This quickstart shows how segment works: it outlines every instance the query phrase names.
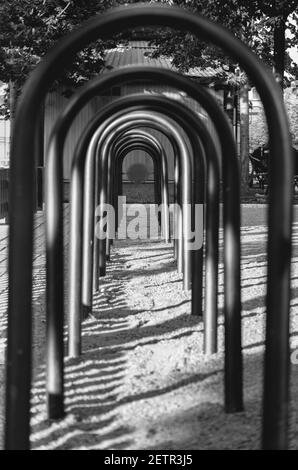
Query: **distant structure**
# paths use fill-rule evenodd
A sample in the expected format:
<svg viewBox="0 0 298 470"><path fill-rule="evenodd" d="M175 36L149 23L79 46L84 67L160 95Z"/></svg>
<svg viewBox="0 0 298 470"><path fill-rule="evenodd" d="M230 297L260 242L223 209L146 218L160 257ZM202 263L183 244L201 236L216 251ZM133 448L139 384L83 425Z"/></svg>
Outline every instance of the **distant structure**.
<svg viewBox="0 0 298 470"><path fill-rule="evenodd" d="M10 124L9 120L6 120L0 116L0 168L7 168L9 165L9 156L10 136ZM2 82L0 82L0 107L4 102L4 98L6 91L6 85Z"/></svg>
<svg viewBox="0 0 298 470"><path fill-rule="evenodd" d="M87 123L101 107L119 97L138 92L163 94L179 100L195 111L205 122L213 136L217 139L213 126L205 112L195 101L187 97L186 94L162 85L150 86L138 83L115 87L106 94L91 100L81 111L72 125L66 141L64 156L64 181L67 188L69 181L72 157L80 136ZM107 73L118 68L134 65L144 65L160 67L168 69L175 70L169 58L164 57L152 58L153 47L149 45L149 41L139 40L125 42L106 52L105 66L101 73ZM230 116L234 127L234 133L239 144L239 117L237 96L234 92L234 88L227 84L225 69L221 67L215 68L210 67L204 68L197 67L188 71L187 76L207 87ZM44 157L52 128L59 114L66 104L73 90L60 89L47 95L40 125L40 157L38 163L38 198L42 200L42 188ZM145 164L148 175L147 181L153 181L153 165L149 156L141 151L133 151L125 158L123 166L123 181L129 181L128 170L134 164ZM0 165L9 165L9 143L10 139L9 122L0 119ZM147 129L147 131L157 136L165 149L168 158L169 182L173 181L174 175L174 159L171 145L164 136L155 131Z"/></svg>

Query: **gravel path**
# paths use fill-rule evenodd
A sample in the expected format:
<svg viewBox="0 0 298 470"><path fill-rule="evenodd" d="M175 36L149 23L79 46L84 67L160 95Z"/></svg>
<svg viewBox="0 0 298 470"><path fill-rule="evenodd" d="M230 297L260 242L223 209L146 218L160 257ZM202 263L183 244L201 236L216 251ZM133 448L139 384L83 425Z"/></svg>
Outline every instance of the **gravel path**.
<svg viewBox="0 0 298 470"><path fill-rule="evenodd" d="M171 246L158 241L129 243L117 242L114 246L106 277L101 282L100 292L95 296L93 314L83 325L83 356L79 359L65 359L67 416L62 421L49 423L45 418L43 353L44 337L44 268L37 269L35 303L35 372L32 399L32 448L40 449L258 449L260 444L264 318L266 255L265 248L266 232L264 222L265 207L252 205L243 207L242 230L242 285L245 412L227 415L223 411L223 368L222 265L220 265L220 283L219 354L206 358L202 353L203 330L201 319L190 317L190 296L182 290L181 276L176 273ZM298 347L298 221L294 225L294 243L291 322L292 348ZM291 405L291 425L290 429L291 447L298 450L298 403L296 398ZM292 365L292 394L294 400L298 391L298 366Z"/></svg>

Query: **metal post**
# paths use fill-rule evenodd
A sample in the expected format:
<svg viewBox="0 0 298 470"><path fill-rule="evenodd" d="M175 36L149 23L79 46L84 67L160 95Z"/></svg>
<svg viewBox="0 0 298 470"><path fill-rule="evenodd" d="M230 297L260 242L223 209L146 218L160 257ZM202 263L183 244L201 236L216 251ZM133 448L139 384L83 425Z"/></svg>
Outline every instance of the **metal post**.
<svg viewBox="0 0 298 470"><path fill-rule="evenodd" d="M121 136L115 145L114 150L116 154L120 148L120 146L123 151L122 145L125 148L127 140L127 144L131 143L137 143L137 142L141 144L146 142L151 147L151 152L148 150L151 157L153 161L154 171L155 200L155 202L158 206L162 203L162 196L163 178L161 162L161 158L166 158L163 153L162 148L156 138L153 138L153 136L146 132L142 131L138 131L138 133L135 133L135 139L132 138L132 135L125 134L125 136ZM109 203L113 203L113 199L111 196L111 192L114 186L112 180L114 171L108 171L107 179L108 199ZM108 162L109 170L112 165L111 157ZM107 238L107 243L109 247L109 241ZM158 155L155 153L158 152Z"/></svg>
<svg viewBox="0 0 298 470"><path fill-rule="evenodd" d="M155 165L155 179L156 183L155 188L155 198L158 205L161 203L161 180L162 168L160 160L165 157L162 152L162 149L156 140L150 136L147 135L147 143L149 138L151 139L151 144L156 146L152 155L154 159ZM108 244L108 237L103 244L103 240L95 240L95 246L97 247L96 254L94 258L94 277L98 280L99 277L106 275L106 253ZM110 157L103 154L100 160L99 173L101 175L99 179L99 188L95 190L101 195L99 202L100 206L110 201L109 190L111 179L111 172L105 173L105 169L101 165L102 160ZM109 168L111 165L108 159L106 164ZM98 284L97 280L96 282L96 287Z"/></svg>
<svg viewBox="0 0 298 470"><path fill-rule="evenodd" d="M84 176L84 163L80 161L78 165L73 165L71 176L70 207L70 232L69 255L69 271L77 274L74 276L69 276L69 318L68 341L68 353L69 357L78 357L81 353L81 321L84 317L81 295L82 283L82 258L83 232L82 228L83 212Z"/></svg>
<svg viewBox="0 0 298 470"><path fill-rule="evenodd" d="M162 213L163 221L163 227L164 231L163 235L166 243L169 243L170 234L169 231L169 216L168 209L169 203L168 180L168 169L167 158L164 149L160 144L160 151L159 149L161 166L160 171L160 175L157 175L157 178L160 179L159 186L160 184L161 197L160 201L163 205L163 215ZM126 132L123 138L129 137L133 137L134 140L139 136L143 136L147 137L151 139L153 136L147 132L138 130L139 131L130 131ZM159 207L159 200L155 198L155 202ZM158 143L157 139L153 139L157 145ZM120 166L122 172L122 162Z"/></svg>
<svg viewBox="0 0 298 470"><path fill-rule="evenodd" d="M177 104L172 104L167 103L167 109L171 108L172 106L172 116L174 116L178 114L182 115L184 120L183 111L184 111L183 106L180 105L180 109L179 106L177 111ZM213 165L217 165L218 167L218 161L216 158L216 152L215 152L211 155L213 155L213 161L214 161ZM123 98L122 101L123 105L126 105L128 101L128 98ZM81 140L82 144L83 146L83 144L86 139L84 136ZM117 102L116 104L114 103L115 104L109 106L109 108L117 106ZM197 124L195 118L192 123L193 125ZM154 97L151 96L149 101L150 101L154 100ZM155 97L155 101L158 102L158 99ZM135 97L131 97L130 99L136 99ZM214 289L214 285L212 286L215 291L216 293L216 288ZM192 116L192 114L189 110L190 115ZM198 126L199 125L195 126L200 128L200 125ZM115 120L115 118L113 118L113 123ZM117 122L117 128L119 127ZM217 209L217 214L218 212L218 207ZM218 226L217 224L217 228L218 230ZM215 294L215 298L216 300L216 296ZM104 179L106 179L105 176ZM209 208L212 209L212 207ZM119 108L119 103L118 106ZM218 169L217 172L218 174ZM217 189L218 191L218 186ZM215 316L216 319L216 314ZM215 312L216 313L216 309Z"/></svg>
<svg viewBox="0 0 298 470"><path fill-rule="evenodd" d="M193 84L189 84L189 82L182 77L166 73L168 81L177 82L179 87L187 89L189 93L195 97L199 96L200 100L205 99L205 105L206 103L206 95L204 99L204 91L196 87L195 86L193 90ZM115 72L115 76L113 78L115 83L120 79L120 75ZM134 77L139 74L140 74L140 70L130 70L130 72L134 73ZM230 128L224 125L225 131L225 135L229 134ZM147 76L152 77L152 69L146 71ZM159 77L160 75L156 69L153 75ZM238 373L238 384L241 380L241 374ZM96 89L96 84L92 82L91 88L93 84L94 89ZM221 111L217 109L217 115L220 115ZM207 98L207 109L208 107L208 100L209 96L207 92L208 97ZM162 71L162 76L165 71ZM100 79L104 81L104 78ZM237 200L237 196L234 200ZM219 127L222 129L222 126ZM200 96L203 95L203 99L202 96ZM127 75L127 70L126 73Z"/></svg>
<svg viewBox="0 0 298 470"><path fill-rule="evenodd" d="M173 127L172 131L175 135L178 143L180 145L183 156L183 163L182 167L183 173L183 189L184 187L183 203L185 207L190 204L191 200L191 178L190 174L191 168L187 152L187 148L183 141L183 140L177 131ZM187 250L187 244L188 242L184 234L183 250L184 254L183 258L184 262L183 270L184 276L184 288L188 290L190 283L190 258L189 253ZM126 122L125 118L121 118L123 123L120 128L117 120L117 130L111 137L106 139L108 141L103 145L102 143L102 150L99 144L96 152L99 154L105 155L106 150L118 133L123 132L129 124ZM111 131L108 126L105 132L100 127L97 131L97 135L100 136L102 142ZM185 216L184 230L187 235L187 228L190 227L190 219L191 214L185 211ZM155 117L155 121L160 121L158 125L162 127L169 125L162 117ZM90 126L94 125L94 129L97 125L95 116L93 123ZM113 124L109 127L113 128L116 127L115 120L113 120ZM106 171L107 162L103 161L105 165L104 170L104 174ZM102 191L104 199L106 191ZM148 127L147 120L143 123ZM153 119L149 115L146 119ZM142 118L141 114L138 115L139 119ZM91 200L87 203L92 204ZM154 126L158 126L156 122Z"/></svg>
<svg viewBox="0 0 298 470"><path fill-rule="evenodd" d="M207 92L195 86L182 77L177 75L172 72L166 71L161 72L155 69L153 74L151 68L150 70L146 70L146 77L155 77L159 78L165 75L167 81L187 90L189 94L198 98L201 102L203 101L208 109L210 97ZM218 132L223 134L225 140L229 134L230 128L225 124L220 126L218 121ZM89 95L90 97L90 88L93 91L105 85L105 77L102 77L100 84L96 83L91 83L88 89ZM70 116L74 109L78 109L80 107L75 103L70 103L65 112L66 116ZM215 103L215 109L212 111L219 121L222 113L224 120L225 117L218 106ZM124 72L122 72L121 76L115 72L112 77L115 84L119 80L124 79L128 77L123 77ZM130 72L135 79L142 74L140 70L130 70ZM237 276L235 269L238 269L239 260L234 259L232 272ZM241 375L238 367L237 374L238 380L236 380L236 389L238 389L238 385L241 381ZM79 103L81 104L85 102L82 96L79 96ZM230 199L234 204L237 200L237 196ZM228 139L230 144L231 149L233 149L233 141ZM239 356L235 356L231 355L232 359L234 356L234 362L237 361ZM233 158L233 152L231 156L226 158ZM87 238L87 246L90 242ZM127 70L126 75L130 76ZM233 389L233 386L230 381L230 385ZM87 94L83 97L86 99ZM89 212L90 214L90 207L88 207ZM223 133L222 129L226 131ZM229 205L228 209L231 210ZM59 128L59 122L58 124L58 130ZM226 409L230 409L227 406ZM111 76L109 78L111 81Z"/></svg>

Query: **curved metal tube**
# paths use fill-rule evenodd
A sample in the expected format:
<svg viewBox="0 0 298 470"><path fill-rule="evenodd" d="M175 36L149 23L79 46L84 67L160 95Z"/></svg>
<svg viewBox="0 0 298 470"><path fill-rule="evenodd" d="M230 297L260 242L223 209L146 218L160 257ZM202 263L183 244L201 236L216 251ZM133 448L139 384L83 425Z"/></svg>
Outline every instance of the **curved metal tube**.
<svg viewBox="0 0 298 470"><path fill-rule="evenodd" d="M197 137L199 135L203 142L208 154L207 207L211 209L207 211L206 242L206 282L205 323L206 321L204 348L207 355L217 352L217 279L218 257L218 232L219 202L219 156L212 140L204 124L200 122L192 112L184 107L172 102L170 107L167 103L166 113L182 127L188 136L192 144L193 149L199 148L199 144ZM202 279L203 249L195 250L193 256L193 274L194 282L192 282L192 314L197 315L202 315ZM201 158L195 158L194 161L196 186L195 199L195 203L199 204L203 204L204 200L204 162ZM125 108L123 113L128 117L130 116ZM85 207L90 207L89 201ZM87 302L91 306L91 299ZM155 105L158 109L157 99ZM89 287L90 297L92 295ZM168 134L167 138L172 138ZM175 147L175 142L171 142ZM161 111L164 111L160 105Z"/></svg>
<svg viewBox="0 0 298 470"><path fill-rule="evenodd" d="M82 231L81 220L84 211L84 245L83 278L85 279L83 283L83 308L85 311L86 299L86 293L91 296L92 288L92 282L90 276L90 269L92 258L92 247L91 242L94 229L89 222L93 222L94 206L94 186L95 182L91 175L97 174L93 165L97 143L97 137L94 133L98 127L96 120L88 126L89 129L81 139L74 158L71 183L71 199L74 203L71 202L71 222L70 257L70 293L69 298L70 302L69 321L69 355L76 356L80 354L80 316L76 313L80 310L81 255L82 257L81 236ZM83 182L81 174L82 163L86 157L85 188L83 189ZM83 211L81 202L78 201L78 194L86 194L85 203L85 210ZM150 120L143 120L143 124L147 127L151 125ZM120 135L126 126L124 124L122 128L116 127ZM109 120L115 124L115 118L113 117ZM104 180L103 185L105 184L104 172L101 172ZM91 143L88 150L87 148L91 138ZM100 130L96 133L100 136ZM86 289L86 278L88 280ZM156 129L156 122L154 126Z"/></svg>
<svg viewBox="0 0 298 470"><path fill-rule="evenodd" d="M71 260L76 260L76 262L79 266L79 261L78 254L79 252L78 247L74 249L73 255L71 255ZM71 338L73 334L73 329L74 327L70 325L70 334ZM79 321L77 317L71 317L75 319L74 320L74 324L76 324L75 322L80 323L80 318ZM94 176L94 171L90 171L92 172L89 172L89 177L87 180L89 183L89 179L93 174ZM72 229L72 233L80 233L79 229ZM76 285L73 290L78 293L81 291L79 290ZM79 216L75 216L73 220L77 221L74 223L78 223L79 218L77 217ZM87 204L87 208L85 214L87 214L87 211L91 209L90 208L89 204ZM73 177L73 184L75 184L75 180ZM79 338L79 335L75 335L73 336ZM80 325L77 325L77 328L80 328ZM193 306L195 302L193 298ZM77 190L74 191L78 194ZM76 252L77 256L74 256ZM199 291L199 289L196 290ZM198 308L198 307L199 306L195 307ZM167 105L168 107L168 102ZM92 197L91 200L92 202ZM92 215L92 210L91 213ZM87 218L88 220L88 215Z"/></svg>
<svg viewBox="0 0 298 470"><path fill-rule="evenodd" d="M118 146L122 145L121 142L122 138L124 146L124 139L137 139L143 136L147 139L151 139L160 154L160 161L161 165L160 174L160 189L161 195L159 199L162 203L168 206L169 202L168 189L168 166L166 154L164 148L160 143L157 138L148 132L140 129L136 129L131 131L127 131L120 137L119 142L115 142L113 146L113 151L118 153ZM114 175L115 171L111 171L111 182L108 178L108 191L110 191L113 186L114 182ZM169 230L167 229L164 235L167 242L169 238ZM157 198L155 202L159 205ZM112 164L114 160L111 158ZM166 222L166 227L168 224ZM116 159L117 161L117 154Z"/></svg>
<svg viewBox="0 0 298 470"><path fill-rule="evenodd" d="M226 116L212 96L205 90L181 76L167 70L161 70L148 67L144 74L144 69L136 67L135 69L117 71L110 74L108 82L110 86L132 79L161 79L170 86L178 87L187 92L191 97L195 99L206 109L213 121L219 136L222 148L223 167L224 205L224 272L225 294L224 310L225 314L225 342L227 346L225 350L225 407L228 412L243 410L242 385L241 323L240 310L240 206L239 183L239 171L235 145L230 125ZM106 77L101 77L87 88L84 98L80 95L76 104L78 110L80 99L82 104L89 93L97 91L106 83ZM69 103L69 110L65 110L66 116L70 109L75 110L75 103Z"/></svg>
<svg viewBox="0 0 298 470"><path fill-rule="evenodd" d="M68 129L75 115L94 93L98 93L109 85L112 86L123 81L143 79L154 80L165 80L168 85L179 87L199 102L211 115L220 138L228 175L238 173L238 164L232 132L226 116L213 98L208 92L181 76L167 70L160 70L151 68L143 69L137 67L126 70L117 71L90 82L77 96L73 98L59 118L55 127L49 147L49 161L58 162L62 157L63 143ZM242 403L242 385L241 344L240 317L236 315L239 298L239 293L235 286L240 285L240 259L233 255L230 262L225 268L225 306L229 306L229 323L226 333L226 344L233 344L232 348L226 349L225 362L225 378L226 388L225 404L226 410L241 409ZM237 212L239 197L239 188L235 183L229 188L229 196L225 210L226 216L224 222L226 239L230 240L234 251L239 250L239 242L240 228L236 229L239 219ZM64 306L59 304L59 297L52 299L51 308L48 315L52 323L50 347L55 351L61 350L62 334L57 332L61 316L58 311ZM61 383L63 372L63 358L57 352L54 357L60 356L60 361L55 359L56 366L55 370L48 367L49 371L48 376L51 383L51 388L56 390L55 397L62 396L62 389L55 384ZM54 185L59 172L59 166L55 163L52 173L49 167L49 175ZM88 206L84 212L85 227L90 217ZM94 172L88 173L87 169L86 182L93 182ZM53 406L52 417L59 416L62 411L56 413ZM226 254L228 259L229 244L225 243ZM223 182L225 188L224 195L228 193L225 178ZM52 278L50 284L55 283L56 278ZM54 360L49 357L48 365ZM55 290L62 287L57 284ZM229 225L233 230L226 230ZM91 238L86 238L89 244ZM231 276L226 275L227 271ZM195 295L198 295L198 288ZM55 195L59 195L59 190Z"/></svg>
<svg viewBox="0 0 298 470"><path fill-rule="evenodd" d="M101 187L107 184L105 176L108 168L108 151L114 140L120 134L124 131L134 127L149 126L152 119L154 123L154 128L161 130L165 127L171 128L171 132L175 137L182 156L182 186L183 190L182 201L183 206L182 215L182 248L183 252L182 261L183 279L184 289L188 290L190 286L191 272L190 253L188 249L188 235L191 224L191 212L187 209L191 204L191 163L188 154L187 147L183 139L174 127L172 127L165 119L160 116L147 114L139 112L135 114L139 122L134 125L127 122L127 116L119 117L117 121L113 118L111 124L99 127L95 133L90 146L90 152L94 152L97 146L97 153L102 153L102 159L103 165L100 172L102 181ZM90 127L96 128L101 119L100 113L99 116L95 116L90 123ZM93 187L92 190L87 189L86 194L90 195L90 200L87 201L92 214L92 201L91 196L94 192ZM100 205L106 203L105 196L106 190L101 191ZM102 260L104 259L105 250L102 245L103 256L99 255ZM88 185L92 184L91 180Z"/></svg>
<svg viewBox="0 0 298 470"><path fill-rule="evenodd" d="M192 144L194 150L197 146L197 134L202 139L207 157L207 184L206 239L206 267L205 274L206 278L205 287L205 311L204 320L205 324L204 333L204 350L207 355L217 353L217 311L218 247L219 190L219 164L220 158L211 137L206 129L200 122L198 125L198 119L193 119L193 115L191 112L186 115L178 106L175 113L172 114L172 118L178 122L187 134ZM202 302L202 278L203 250L195 250L193 255L192 288L192 314L196 315L200 315ZM199 176L204 166L199 158L194 158L195 204L203 204L204 200L204 186L201 182L204 181L204 175ZM167 115L171 116L171 110L167 109ZM185 125L187 123L189 127Z"/></svg>
<svg viewBox="0 0 298 470"><path fill-rule="evenodd" d="M114 164L111 173L111 181L108 181L109 191L113 196L113 202L115 209L116 220L115 225L117 234L118 228L118 198L123 192L122 169L124 160L127 154L122 155L119 158L118 144L116 144L114 151L116 151ZM166 175L164 175L162 184L161 191L166 190L167 207L169 203L168 176L167 160L165 156L166 170ZM138 130L127 131L124 135L126 137L130 137L133 139L137 138L138 134ZM158 219L159 227L161 227L161 221L159 216ZM154 173L154 184L156 184L156 176ZM157 199L155 195L155 202L158 206ZM170 238L170 232L168 235L168 241ZM119 147L125 147L124 144ZM113 164L113 158L112 161Z"/></svg>
<svg viewBox="0 0 298 470"><path fill-rule="evenodd" d="M114 167L118 164L118 160L122 161L121 162L121 166L122 168L122 163L128 153L134 150L142 150L148 154L149 154L153 161L157 158L152 152L150 154L150 148L138 141L134 137L130 144L126 142L115 152L115 161ZM118 211L118 203L117 199L118 191L116 190L115 175L116 169L112 168L110 176L109 191L113 201L116 215ZM163 203L163 209L165 208L164 203L165 198L164 197L164 184L165 183L161 182L161 190L162 198L160 199L161 203L155 202L158 207ZM167 219L168 209L163 211L163 228L165 223L167 224L167 230L169 225ZM158 218L158 224L161 228L161 221L159 216ZM166 236L167 243L170 237ZM118 179L117 189L119 185L119 177ZM159 200L155 197L155 201ZM115 221L115 225L117 229L117 225ZM168 208L168 202L166 206ZM164 180L163 176L161 179ZM156 168L156 165L153 166ZM156 179L156 176L153 178ZM130 139L127 140L130 141Z"/></svg>
<svg viewBox="0 0 298 470"><path fill-rule="evenodd" d="M94 82L86 86L86 92L82 91L69 105L58 121L57 126L53 133L49 155L52 155L53 161L58 161L63 147L64 136L72 119L75 114L89 97L92 89L93 93L97 92L107 84L111 84L111 77L114 84L124 79L143 77L154 79L159 79L163 77L171 84L178 86L200 101L213 114L219 135L222 137L222 146L227 138L228 142L229 140L231 152L226 152L227 164L227 168L229 168L229 160L234 158L237 169L237 161L233 139L230 128L225 115L208 92L196 86L184 78L169 71L164 70L160 71L149 68L144 72L138 68L124 71L120 74L116 72L110 75L108 81L106 77L102 77ZM226 410L231 410L232 406L227 404L234 400L234 396L239 396L242 380L241 368L239 358L241 355L240 343L237 338L229 342L235 346L226 352L226 370L234 371L234 375L230 372L226 374L226 383L231 384L225 389L237 389L239 393L226 393L226 406ZM237 285L237 280L239 276L239 261L235 256L230 265L231 273L231 278L226 277L226 285ZM237 204L237 187L233 186L231 190L234 197L230 198L226 212L232 216L234 213L234 205ZM48 374L53 384L57 382L55 378L56 375L59 384L61 381L63 366L62 356L59 363L61 368L57 368L57 359L56 362L56 368L53 372L52 377ZM233 316L233 320L230 324L235 324L233 328L228 328L228 331L232 331L235 338L240 328L240 318ZM53 328L51 332L55 331L55 335L52 335L50 343L55 345L56 338L58 338L56 351L60 343L62 334ZM59 310L54 309L51 313L50 318L55 317L56 319L54 323L58 326L58 318L57 317ZM87 182L92 181L94 175L94 171L86 175ZM55 384L56 396L61 395L61 389ZM87 222L89 218L87 206L85 213ZM228 297L230 293L229 289L225 289L225 295ZM53 183L56 176L55 172L48 174L53 176ZM55 165L54 169L58 170L59 166ZM51 416L55 416L54 409ZM222 154L225 155L225 147ZM235 233L235 226L232 233ZM48 363L52 362L49 358ZM233 379L236 374L236 380Z"/></svg>
<svg viewBox="0 0 298 470"><path fill-rule="evenodd" d="M217 183L219 177L218 164L218 160L216 156L216 151L208 133L205 128L205 134L203 137L204 142L210 153L210 183L208 183L209 189L208 204L210 204L210 214L209 222L210 226L207 231L208 235L208 242L210 241L210 248L211 252L217 252L218 220L218 184L214 184L216 175L217 175ZM206 352L215 352L216 348L216 324L217 310L216 297L217 275L217 257L211 259L207 255L206 266L210 266L206 270L206 274L208 273L206 280L206 312L209 310L210 315L206 316L206 325L214 328L206 328L206 336L207 340L205 346ZM200 134L204 127L197 119L192 112L180 104L166 100L166 104L167 112L171 112L173 116L181 115L181 123L187 132L189 124L197 128ZM87 150L87 145L94 131L98 124L96 124L94 128L89 130L90 136L85 135L80 140L82 149L77 152L84 156L77 158L84 158L86 151L84 145ZM137 97L128 97L121 100L121 105L127 113L128 102L135 101ZM117 106L119 107L118 103L114 103L105 108L110 110ZM92 204L92 197L89 203L89 196L86 203L86 208L90 208ZM210 233L212 236L211 224L212 220L215 235L210 239ZM150 96L146 101L150 102L154 101L154 97ZM155 98L156 105L161 106L158 98ZM79 213L74 216L74 220L79 220ZM207 294L209 291L213 292L213 297ZM214 306L214 309L210 311L210 306ZM92 174L93 173L90 168L88 173ZM215 239L215 245L212 249L212 245ZM215 265L214 269L210 270L210 267ZM209 299L212 298L212 302L207 301ZM93 195L93 190L89 193ZM90 211L92 216L93 210Z"/></svg>
<svg viewBox="0 0 298 470"><path fill-rule="evenodd" d="M164 231L163 235L168 243L169 237L168 209L168 183L165 184L168 178L167 173L167 166L166 157L163 149L156 138L147 132L140 131L137 133L128 135L128 133L121 137L115 146L114 151L116 159L117 158L118 149L118 144L122 144L122 150L130 143L131 150L137 150L135 143L136 144L141 145L147 143L147 153L149 153L153 161L154 169L155 191L155 202L158 206L162 203L163 213L163 227ZM111 167L112 159L108 161L107 188L107 199L109 204L113 204L116 215L118 207L112 195L113 181L113 177L114 171ZM110 244L111 240L107 236L106 243L106 254L108 255L110 251ZM151 155L149 151L151 147ZM105 268L105 261L103 265ZM100 267L99 269L99 276L100 274Z"/></svg>
<svg viewBox="0 0 298 470"><path fill-rule="evenodd" d="M287 183L293 179L293 157L291 149L288 121L279 87L272 76L257 57L228 31L217 24L179 8L153 4L137 5L117 9L96 17L71 33L46 55L25 85L16 116L14 136L12 142L10 199L11 217L9 253L9 306L7 368L5 449L29 448L29 414L31 363L32 279L34 184L34 139L40 106L48 89L63 68L72 60L76 52L99 37L103 38L122 29L150 25L168 26L190 31L201 39L211 41L233 57L253 80L265 107L269 130L271 156L270 169L267 308L267 334L266 343L263 448L283 449L287 447L287 424L289 365L289 318L292 200L292 186ZM51 254L48 266L48 274L51 279L48 295L48 303L53 311L52 302L58 305L58 315L63 311L63 259L61 255L63 235L61 219L62 193L61 182L56 182L57 187L47 187L47 194L56 193L54 198L49 197L50 205L48 209L51 215L47 237L47 250ZM235 303L239 314L240 301L232 284L226 311L226 319L230 323L235 315L229 310ZM227 240L230 258L239 257L238 236L229 230ZM228 175L224 169L224 179L228 184L224 197L227 202L230 198L230 189L235 181L235 174ZM62 174L62 168L56 168L50 162L50 170ZM54 314L50 330L60 323ZM224 214L225 224L230 225L229 217ZM29 158L24 158L24 148L28 153ZM283 214L283 225L280 224L280 214ZM61 272L57 284L54 278ZM237 241L233 247L234 234Z"/></svg>
<svg viewBox="0 0 298 470"><path fill-rule="evenodd" d="M84 166L84 156L81 155L81 158L76 160L78 163L73 165L72 172L70 198L71 209L70 212L70 243L69 270L70 274L69 293L69 311L68 346L68 353L69 357L78 357L81 353L81 320L87 317L89 313L89 307L87 310L81 298L82 286L82 254L82 237L83 233L82 228L83 188ZM143 140L137 143L137 146L149 153L155 163L157 179L160 187L162 185L160 177L162 171L159 156L160 147L154 147L154 142L145 142L144 137ZM127 150L135 149L136 145L132 144L129 146L125 145ZM100 271L102 267L99 263L99 275L105 275L105 271ZM98 261L97 263L96 275L98 275ZM108 195L106 200L110 203ZM98 249L96 252L98 260ZM103 256L103 251L100 255Z"/></svg>
<svg viewBox="0 0 298 470"><path fill-rule="evenodd" d="M168 178L168 167L167 158L163 146L160 145L161 149L161 181L160 188L162 196L161 201L165 208L169 206L169 201ZM170 239L169 220L167 214L168 211L163 211L163 226L165 242L168 243ZM139 131L132 130L134 131L128 131L123 135L123 139L130 137L136 138L143 135L151 138L153 136L149 133L144 131L137 130ZM114 180L115 176L113 175L117 174L117 170L114 167L114 171L111 172L112 178L113 181L108 181L109 191L111 192L111 188L115 187ZM116 200L114 200L115 212L118 206ZM116 157L115 167L119 164L117 156ZM121 167L121 173L123 160L122 158L120 163ZM115 151L117 151L117 145L115 145ZM155 198L158 206L157 198ZM155 137L155 141L158 142L158 141ZM156 174L155 179L157 179L156 176L159 177ZM159 223L160 226L160 220Z"/></svg>
<svg viewBox="0 0 298 470"><path fill-rule="evenodd" d="M98 173L94 168L95 151L97 144L98 137L101 133L101 129L99 128L100 120L105 120L101 114L106 113L105 119L110 114L113 116L110 119L112 125L107 135L112 135L114 140L117 134L112 132L115 127L120 135L127 128L131 127L127 120L127 114L122 118L125 122L119 127L119 120L115 121L113 109L117 105L119 109L127 107L128 102L132 100L143 101L144 97L122 98L120 106L115 103L115 102L106 107L99 116L95 116L81 137L74 160L73 165L78 160L82 166L81 160L86 158L86 175L85 179L86 183L84 193L86 196L84 206L85 207L84 214L85 221L84 226L84 232L83 287L83 302L84 308L91 306L92 290L91 272L92 250L91 251L94 228L92 224L94 211L94 180L88 177ZM71 355L78 355L80 352L76 338L80 338L80 321L77 319L81 317L76 313L79 303L80 290L77 285L76 288L71 289L69 318L71 324L76 325L76 329L70 326L70 337L69 342ZM70 271L71 279L80 279L80 260L78 256L70 257L73 261L70 267ZM77 225L82 218L80 205L71 205L71 218ZM154 99L160 105L163 101L165 107L171 108L173 103L169 99L159 97ZM140 116L139 112L139 117L143 116L143 120L139 120L136 126L145 125L146 127L151 126L150 119L144 120L144 113ZM101 172L103 181L102 186L106 181L106 177L107 165ZM72 178L73 186L72 192L77 195L78 191L75 185L75 179ZM76 230L72 230L74 234L80 234L82 229L77 226ZM178 108L173 105L173 111L185 109L181 104ZM72 253L81 253L81 249L77 246ZM148 96L146 101L149 103L153 101L154 97ZM103 196L101 200L101 204L105 204L106 200ZM187 158L187 150L185 146L185 154L184 159ZM70 286L75 285L75 282L70 281ZM75 302L71 301L74 297L78 300ZM102 128L107 128L106 122ZM154 122L154 129L158 125ZM170 125L164 122L165 127ZM107 192L101 191L102 195ZM152 119L152 112L149 117ZM109 139L112 145L113 140ZM83 193L82 188L79 192Z"/></svg>
<svg viewBox="0 0 298 470"><path fill-rule="evenodd" d="M161 132L159 129L159 132L163 134L169 141L172 147L174 156L174 161L179 160L177 161L181 161L181 155L179 155L179 149L175 140L171 134L165 129ZM119 163L116 158L114 174L118 176L116 178L120 180L116 183L117 191L115 191L119 194L121 194L122 190L122 178L119 179L120 170L122 173L122 171L119 167ZM168 178L167 161L165 158L164 162L162 159L162 165L164 166L164 170L163 172L166 176L166 182L164 186L164 187L167 192L167 194L165 194L165 198L169 201L168 190ZM132 131L128 131L127 130L126 135L128 135L135 132L133 129ZM172 125L176 125L172 118L171 123ZM168 239L170 239L170 233L169 231ZM137 110L141 111L141 107ZM122 165L121 161L120 163L120 167ZM168 117L168 112L167 115ZM181 267L180 270L181 272Z"/></svg>
<svg viewBox="0 0 298 470"><path fill-rule="evenodd" d="M94 171L92 165L87 165L86 170L86 189L85 193L89 196L86 200L84 214L84 251L83 274L84 279L83 286L83 306L88 310L91 306L92 300L92 279L90 267L92 264L92 253L91 249L94 230L93 219L93 190L95 182L92 178ZM180 152L174 139L172 143L176 152ZM95 132L96 126L94 128L90 133L88 138L92 139L92 132ZM124 102L120 105L119 109L125 108L125 104ZM111 122L113 122L115 118L111 118ZM81 151L87 152L87 148ZM113 111L111 110L110 114L112 115ZM92 158L90 152L89 158ZM160 133L164 130L160 129ZM154 122L151 123L155 126ZM182 261L180 265L182 265Z"/></svg>
<svg viewBox="0 0 298 470"><path fill-rule="evenodd" d="M138 131L138 135L143 137L147 142L151 141L151 143L155 148L154 156L153 156L155 164L155 178L157 182L158 189L156 202L158 206L162 203L163 215L163 235L167 243L169 240L169 227L168 198L168 187L167 162L165 153L163 148L160 144L157 139L147 132L143 131ZM103 181L107 181L106 189L107 191L107 199L110 204L111 201L110 196L113 171L108 170L107 175L103 176ZM103 249L101 255L99 266L98 276L105 275L105 260L103 259ZM114 149L109 152L107 165L108 165L109 170L112 164L112 157L111 152L116 149L117 140L115 139L112 146ZM119 135L119 142L124 137ZM109 248L109 241L107 237L106 242ZM99 241L99 245L103 242ZM150 125L152 125L150 120ZM102 169L100 169L101 174Z"/></svg>

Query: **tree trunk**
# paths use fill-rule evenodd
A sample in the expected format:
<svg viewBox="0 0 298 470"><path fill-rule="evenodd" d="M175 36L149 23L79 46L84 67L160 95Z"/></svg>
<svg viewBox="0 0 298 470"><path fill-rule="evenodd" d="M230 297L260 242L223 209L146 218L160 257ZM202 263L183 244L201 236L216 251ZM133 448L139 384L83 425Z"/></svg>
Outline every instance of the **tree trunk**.
<svg viewBox="0 0 298 470"><path fill-rule="evenodd" d="M241 183L241 187L243 192L247 192L248 188L249 174L249 109L248 88L248 84L241 87L239 94L240 98L240 153Z"/></svg>
<svg viewBox="0 0 298 470"><path fill-rule="evenodd" d="M9 82L9 100L10 120L10 134L12 138L12 136L14 125L15 112L16 108L17 92L15 83L11 80Z"/></svg>
<svg viewBox="0 0 298 470"><path fill-rule="evenodd" d="M280 17L274 28L274 62L276 75L282 89L284 84L285 60L285 41L286 17Z"/></svg>

